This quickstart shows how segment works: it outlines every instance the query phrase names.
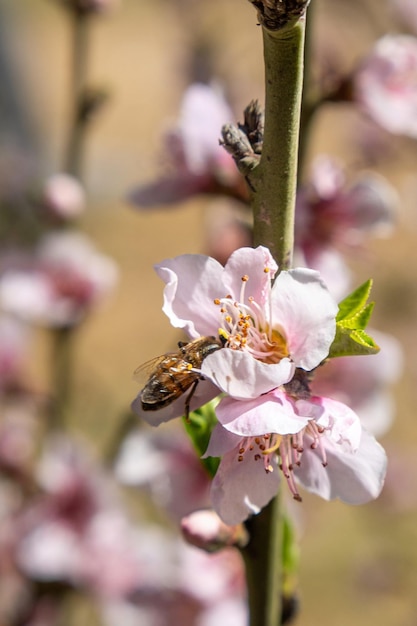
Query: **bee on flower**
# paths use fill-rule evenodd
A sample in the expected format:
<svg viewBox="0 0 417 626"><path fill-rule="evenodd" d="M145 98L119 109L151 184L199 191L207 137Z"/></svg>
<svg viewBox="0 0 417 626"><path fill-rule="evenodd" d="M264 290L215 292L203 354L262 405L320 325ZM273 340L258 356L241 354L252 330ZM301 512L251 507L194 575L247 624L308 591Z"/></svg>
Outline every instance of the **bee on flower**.
<svg viewBox="0 0 417 626"><path fill-rule="evenodd" d="M283 475L295 500L301 500L298 484L328 499L338 497L350 503L364 502L377 496L381 490L385 473L385 453L373 437L364 431L356 414L341 402L310 394L309 374L326 359L335 336L338 307L317 271L300 267L277 274L278 268L268 249L260 245L257 249L241 248L233 253L224 267L213 258L202 255L184 255L167 260L156 266L157 273L165 282L163 309L174 327L181 328L192 341L202 336L221 336L225 346L208 355L203 361L199 372L201 380L190 404L191 411L220 394L225 394L215 409L219 424L213 430L206 456L222 457L212 485L212 500L216 511L227 524L235 524L260 511L276 493ZM184 397L157 411L143 411L139 394L132 406L135 412L154 426L184 413Z"/></svg>

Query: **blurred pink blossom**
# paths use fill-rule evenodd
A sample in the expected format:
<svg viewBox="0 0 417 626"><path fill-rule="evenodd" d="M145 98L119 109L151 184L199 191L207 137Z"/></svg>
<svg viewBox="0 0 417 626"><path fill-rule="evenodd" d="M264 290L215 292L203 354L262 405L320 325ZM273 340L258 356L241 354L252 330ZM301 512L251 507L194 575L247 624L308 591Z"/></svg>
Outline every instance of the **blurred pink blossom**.
<svg viewBox="0 0 417 626"><path fill-rule="evenodd" d="M25 483L27 479L31 480L31 474L37 450L38 440L41 425L37 415L35 403L28 398L18 397L7 402L3 401L0 422L0 470L18 481Z"/></svg>
<svg viewBox="0 0 417 626"><path fill-rule="evenodd" d="M25 363L28 351L28 345L29 335L28 330L24 324L10 316L4 315L0 315L0 393L21 387L23 380Z"/></svg>
<svg viewBox="0 0 417 626"><path fill-rule="evenodd" d="M187 439L175 433L170 434L150 432L146 429L140 429L127 437L122 444L115 465L115 476L123 484L149 490L156 505L166 510L178 520L198 508L207 506L209 502L209 481L208 476Z"/></svg>
<svg viewBox="0 0 417 626"><path fill-rule="evenodd" d="M297 202L295 236L297 249L297 261L320 271L335 297L341 297L345 295L350 283L350 273L341 254L361 250L370 236L387 236L393 228L398 200L395 190L383 177L373 172L364 172L351 184L347 183L344 172L340 165L325 154L314 160L310 180L298 191Z"/></svg>
<svg viewBox="0 0 417 626"><path fill-rule="evenodd" d="M394 418L395 410L393 394L389 387L399 379L403 370L403 353L400 343L393 337L375 330L369 331L381 349L377 355L355 357L339 357L331 360L323 367L317 368L311 386L313 393L329 396L350 406L358 415L363 426L373 434L379 437L385 434L390 427Z"/></svg>
<svg viewBox="0 0 417 626"><path fill-rule="evenodd" d="M52 440L41 458L37 478L43 491L23 513L20 520L17 556L21 569L30 577L39 580L59 580L78 586L85 586L98 595L119 596L132 592L143 578L143 569L133 547L137 539L136 532L125 517L116 497L116 492L109 478L105 476L81 447L70 440L61 438ZM111 562L111 568L104 565Z"/></svg>
<svg viewBox="0 0 417 626"><path fill-rule="evenodd" d="M241 199L247 199L245 183L239 173L231 156L218 144L223 124L232 121L234 117L220 90L205 84L196 83L189 86L183 97L179 118L175 127L166 133L164 141L164 155L168 163L167 172L162 173L154 182L140 186L130 194L129 198L132 203L140 208L148 208L160 205L176 203L198 194L223 194Z"/></svg>
<svg viewBox="0 0 417 626"><path fill-rule="evenodd" d="M363 61L354 78L355 97L367 114L378 124L389 132L417 138L417 38L409 35L386 35L377 41L367 58Z"/></svg>
<svg viewBox="0 0 417 626"><path fill-rule="evenodd" d="M32 265L26 269L9 267L4 272L0 279L0 305L3 310L29 322L55 327L69 326L79 323L94 305L99 303L114 288L117 278L116 264L109 258L97 252L87 237L77 233L60 232L46 235L40 242L32 260Z"/></svg>
<svg viewBox="0 0 417 626"><path fill-rule="evenodd" d="M144 553L144 563L149 562L152 570L156 569L164 583L154 584L152 574L149 581L126 601L102 601L102 613L106 626L163 626L170 624L201 626L216 626L220 624L230 626L243 626L247 623L248 615L242 561L237 551L227 550L211 555L174 539L168 540L168 536L154 531L150 533L144 532L142 545L147 545L147 557Z"/></svg>
<svg viewBox="0 0 417 626"><path fill-rule="evenodd" d="M238 615L244 615L246 610L242 563L238 554L225 552L220 555L209 556L185 544L166 532L144 523L134 525L125 514L110 477L100 470L86 452L72 441L62 438L51 441L42 457L37 478L43 491L34 496L32 503L20 512L15 511L15 522L10 528L9 547L14 545L20 571L33 580L65 583L88 591L97 600L99 609L105 617L106 623L118 624L117 617L124 614L137 617L133 623L159 626L168 622L168 618L190 613L201 618L226 603L232 602L239 608ZM246 622L242 620L229 622L241 626ZM181 620L173 623L189 623Z"/></svg>

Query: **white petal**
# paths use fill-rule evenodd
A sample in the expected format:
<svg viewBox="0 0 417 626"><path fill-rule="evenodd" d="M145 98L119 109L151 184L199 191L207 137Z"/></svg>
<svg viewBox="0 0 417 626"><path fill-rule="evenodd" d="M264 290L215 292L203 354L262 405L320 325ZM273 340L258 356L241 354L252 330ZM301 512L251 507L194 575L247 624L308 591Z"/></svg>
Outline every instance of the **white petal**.
<svg viewBox="0 0 417 626"><path fill-rule="evenodd" d="M208 356L204 361L201 368L203 375L214 383L223 391L234 398L239 399L255 398L291 380L294 373L295 366L288 358L283 359L277 364L268 364L257 360L247 352L233 350L224 348Z"/></svg>
<svg viewBox="0 0 417 626"><path fill-rule="evenodd" d="M242 438L225 429L221 424L216 424L212 431L207 449L202 458L213 457L221 457L226 453L236 448Z"/></svg>
<svg viewBox="0 0 417 626"><path fill-rule="evenodd" d="M223 296L230 294L235 299L241 302L240 293L242 286L242 277L247 275L248 279L245 283L245 294L244 303L248 305L248 297L251 296L261 307L265 304L269 295L271 281L277 269L277 266L268 249L261 246L259 246L255 249L247 247L241 248L233 252L226 264L223 275L223 282L226 290ZM267 272L264 271L268 268Z"/></svg>
<svg viewBox="0 0 417 626"><path fill-rule="evenodd" d="M343 403L326 397L321 397L319 404L325 411L322 417L318 418L317 423L326 428L330 425L330 432L328 436L336 444L343 447L347 452L355 452L360 445L362 429L359 417L350 407Z"/></svg>
<svg viewBox="0 0 417 626"><path fill-rule="evenodd" d="M257 514L277 493L280 479L278 470L275 465L272 472L266 473L261 460L255 461L253 455L246 453L240 463L237 459L238 454L236 449L224 455L212 483L211 496L214 508L218 514L226 524L235 525L247 519L250 515Z"/></svg>
<svg viewBox="0 0 417 626"><path fill-rule="evenodd" d="M223 288L221 282L223 267L215 260L207 256L189 254L166 260L155 266L156 271L165 283L163 312L169 317L171 324L175 327L183 328L192 339L204 335L213 335L217 337L220 319L218 306L214 304L214 299L222 297Z"/></svg>
<svg viewBox="0 0 417 626"><path fill-rule="evenodd" d="M282 272L275 281L271 295L273 311L273 326L279 326L284 330L291 358L297 366L309 371L317 366L328 354L330 346L335 336L336 324L335 318L338 311L338 307L317 271L303 268L299 268L286 272Z"/></svg>
<svg viewBox="0 0 417 626"><path fill-rule="evenodd" d="M385 477L387 461L385 451L368 432L362 430L362 437L360 446L356 453L347 453L334 443L327 439L323 439L327 456L328 466L323 468L319 451L306 448L303 454L300 467L294 467L294 473L298 481L303 487L327 500L331 500L337 498L349 504L362 504L378 497L382 489Z"/></svg>

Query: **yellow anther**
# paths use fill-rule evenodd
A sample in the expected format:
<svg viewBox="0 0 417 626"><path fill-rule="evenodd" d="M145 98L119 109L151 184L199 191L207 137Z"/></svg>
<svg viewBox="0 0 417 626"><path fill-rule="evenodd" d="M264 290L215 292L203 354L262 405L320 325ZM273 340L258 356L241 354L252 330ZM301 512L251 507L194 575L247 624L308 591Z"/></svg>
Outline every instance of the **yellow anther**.
<svg viewBox="0 0 417 626"><path fill-rule="evenodd" d="M220 303L220 299L216 298L215 298L213 302L214 302L215 305L220 305L221 301Z"/></svg>
<svg viewBox="0 0 417 626"><path fill-rule="evenodd" d="M248 275L244 275L244 277L243 275L241 279L242 281L243 282L247 282L249 280L249 276Z"/></svg>

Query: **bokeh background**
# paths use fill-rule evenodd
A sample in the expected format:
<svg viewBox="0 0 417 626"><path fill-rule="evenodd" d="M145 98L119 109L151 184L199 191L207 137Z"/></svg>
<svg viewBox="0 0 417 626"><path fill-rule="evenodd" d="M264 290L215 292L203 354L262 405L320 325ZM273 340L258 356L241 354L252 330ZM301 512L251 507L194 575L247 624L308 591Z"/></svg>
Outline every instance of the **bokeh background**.
<svg viewBox="0 0 417 626"><path fill-rule="evenodd" d="M87 434L99 448L108 446L138 389L131 372L141 363L171 348L178 338L161 311L162 287L152 268L154 263L177 254L205 251L204 224L214 200L202 197L174 207L141 212L130 207L125 197L135 185L148 181L160 170L162 133L176 117L184 89L193 80L211 75L223 86L238 119L251 98L263 99L262 37L253 8L243 0L121 0L118 7L92 24L88 81L106 88L110 99L89 130L84 161L84 181L88 195L88 209L80 224L101 250L115 259L120 271L118 288L103 308L84 323L76 339L75 389L71 429ZM417 626L417 436L417 336L415 326L417 314L417 141L396 137L383 144L388 150L378 156L377 168L396 188L400 196L397 228L391 238L371 240L366 254L350 261L358 285L370 276L374 278L373 298L377 301L372 326L399 338L405 351L404 375L395 388L396 421L382 441L391 459L386 488L377 502L358 508L305 496L303 504L294 508L300 533L302 555L299 579L301 610L296 625ZM0 0L1 156L16 150L42 175L61 170L69 123L70 55L71 37L69 21L58 0ZM317 5L313 35L318 59L331 55L346 70L354 66L376 38L387 32L405 31L405 26L395 21L385 0L311 0ZM363 121L360 114L347 104L327 104L315 121L307 159L324 152L342 159L352 170L361 159L359 142ZM40 389L49 383L50 344L44 331L38 330L33 344L29 375Z"/></svg>

